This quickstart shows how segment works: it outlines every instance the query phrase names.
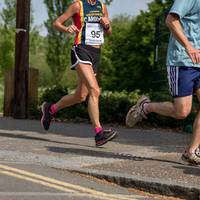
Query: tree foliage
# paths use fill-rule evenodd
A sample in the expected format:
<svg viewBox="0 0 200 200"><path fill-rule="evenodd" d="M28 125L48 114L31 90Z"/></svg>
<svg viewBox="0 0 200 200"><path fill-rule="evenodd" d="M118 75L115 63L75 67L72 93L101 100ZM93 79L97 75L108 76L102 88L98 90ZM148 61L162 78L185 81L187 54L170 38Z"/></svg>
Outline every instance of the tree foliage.
<svg viewBox="0 0 200 200"><path fill-rule="evenodd" d="M110 3L114 0L105 0L105 4L110 5Z"/></svg>
<svg viewBox="0 0 200 200"><path fill-rule="evenodd" d="M48 14L48 19L45 23L48 33L47 38L48 44L48 48L46 56L47 62L51 70L53 76L53 80L54 84L58 84L62 78L64 72L66 68L69 64L69 60L70 56L69 55L70 49L70 45L66 44L70 41L71 41L71 37L69 36L67 40L66 34L65 34L54 29L52 25L56 18L63 14L71 2L70 0L44 0L44 2L47 8Z"/></svg>
<svg viewBox="0 0 200 200"><path fill-rule="evenodd" d="M102 61L101 78L103 88L109 90L116 90L120 91L123 90L132 91L136 89L139 89L145 92L150 91L153 77L152 76L152 68L154 64L155 21L158 16L163 15L164 11L171 5L172 1L170 0L166 1L158 0L154 0L149 6L148 10L140 13L141 14L134 18L124 18L120 16L112 21L113 29L113 35L106 41L104 49L104 53Z"/></svg>
<svg viewBox="0 0 200 200"><path fill-rule="evenodd" d="M4 5L5 5L0 14L2 24L0 24L0 35L4 37L0 37L0 75L2 76L5 70L9 69L14 67L14 61L15 55L14 57L15 49L15 39L16 19L16 0L4 0ZM38 28L33 26L33 21L32 8L30 17L31 15L30 28L31 26L30 33L30 54L31 54L35 53L38 46L37 40L38 42L39 38L39 32Z"/></svg>
<svg viewBox="0 0 200 200"><path fill-rule="evenodd" d="M14 28L15 26L16 19L15 21L16 13L16 1L14 0L4 0L5 7L3 8L1 13L0 14L2 20L4 25L4 27L9 28Z"/></svg>
<svg viewBox="0 0 200 200"><path fill-rule="evenodd" d="M0 37L0 70L1 76L5 69L12 68L14 64L14 57L15 37L15 27L16 5L16 1L14 0L4 0L5 6L0 14L2 20L2 24L0 27L0 35L4 37Z"/></svg>

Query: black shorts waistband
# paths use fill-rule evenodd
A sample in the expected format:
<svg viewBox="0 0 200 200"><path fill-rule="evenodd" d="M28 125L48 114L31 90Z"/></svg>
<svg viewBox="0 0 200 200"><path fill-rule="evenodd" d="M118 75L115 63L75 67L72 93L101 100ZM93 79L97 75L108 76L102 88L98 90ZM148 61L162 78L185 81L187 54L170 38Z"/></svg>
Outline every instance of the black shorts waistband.
<svg viewBox="0 0 200 200"><path fill-rule="evenodd" d="M96 48L92 46L88 45L78 44L80 45L73 45L75 46L86 49L86 50L91 51L94 53L98 53L97 54L101 53L101 48Z"/></svg>

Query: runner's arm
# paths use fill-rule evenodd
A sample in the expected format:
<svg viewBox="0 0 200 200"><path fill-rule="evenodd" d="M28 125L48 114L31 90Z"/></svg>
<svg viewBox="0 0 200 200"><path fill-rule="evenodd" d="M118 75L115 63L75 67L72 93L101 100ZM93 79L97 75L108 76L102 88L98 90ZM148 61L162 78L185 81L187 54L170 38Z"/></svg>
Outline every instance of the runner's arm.
<svg viewBox="0 0 200 200"><path fill-rule="evenodd" d="M78 28L74 25L66 26L63 24L67 21L74 15L79 11L80 7L78 2L77 1L73 3L69 6L69 7L66 12L56 19L53 24L54 28L55 28L60 31L63 32L72 33L70 34L77 32L79 32Z"/></svg>
<svg viewBox="0 0 200 200"><path fill-rule="evenodd" d="M103 11L104 11L103 16L100 21L101 24L103 25L105 34L107 35L111 35L112 33L112 29L108 14L107 8L105 4L103 4L103 8L104 6Z"/></svg>
<svg viewBox="0 0 200 200"><path fill-rule="evenodd" d="M179 16L177 14L171 13L167 16L166 20L166 24L174 36L186 50L189 56L193 63L200 63L200 50L194 48L190 41L188 39L185 35L183 29L179 20Z"/></svg>

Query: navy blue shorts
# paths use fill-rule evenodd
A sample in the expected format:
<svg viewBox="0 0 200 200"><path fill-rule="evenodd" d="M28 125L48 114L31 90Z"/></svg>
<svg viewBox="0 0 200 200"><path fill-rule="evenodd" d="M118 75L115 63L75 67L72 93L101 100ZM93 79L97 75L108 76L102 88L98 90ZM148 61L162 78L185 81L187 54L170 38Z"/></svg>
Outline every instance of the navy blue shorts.
<svg viewBox="0 0 200 200"><path fill-rule="evenodd" d="M169 88L171 93L173 97L181 97L190 96L194 94L196 90L200 88L200 68L194 67L182 67L171 66L167 67L168 74Z"/></svg>

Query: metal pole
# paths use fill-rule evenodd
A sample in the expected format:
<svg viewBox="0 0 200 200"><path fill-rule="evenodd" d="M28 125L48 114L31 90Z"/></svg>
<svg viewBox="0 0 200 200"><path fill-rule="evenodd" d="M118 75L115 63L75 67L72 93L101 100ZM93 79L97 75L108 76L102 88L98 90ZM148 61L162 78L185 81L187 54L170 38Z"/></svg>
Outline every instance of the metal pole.
<svg viewBox="0 0 200 200"><path fill-rule="evenodd" d="M30 0L17 0L16 21L16 33L15 54L15 64L14 77L15 75L14 84L14 102L13 117L17 119L26 119L27 117L28 111L28 85L29 57L29 34L30 12Z"/></svg>

